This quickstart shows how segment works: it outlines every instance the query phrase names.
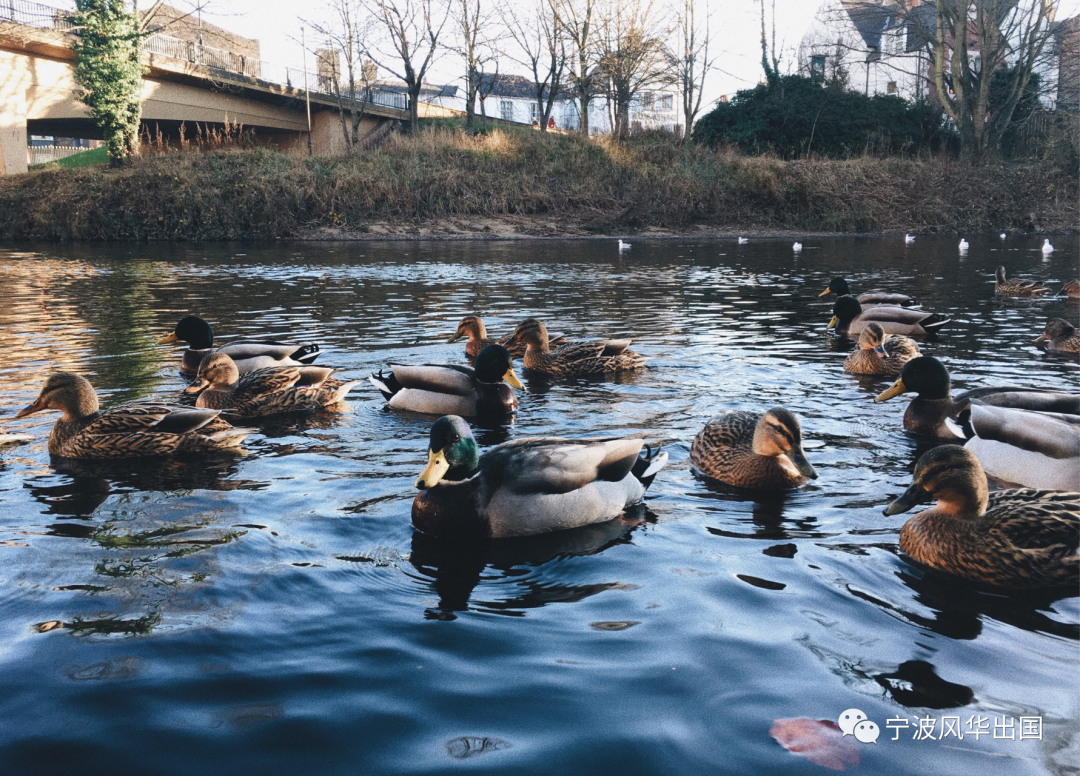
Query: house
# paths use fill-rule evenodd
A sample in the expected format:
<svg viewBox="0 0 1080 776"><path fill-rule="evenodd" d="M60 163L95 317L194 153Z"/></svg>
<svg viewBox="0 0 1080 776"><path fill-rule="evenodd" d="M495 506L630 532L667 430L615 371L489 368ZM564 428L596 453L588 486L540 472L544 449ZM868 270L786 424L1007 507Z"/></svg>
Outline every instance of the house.
<svg viewBox="0 0 1080 776"><path fill-rule="evenodd" d="M1080 16L1075 16L1057 23L1054 30L1053 47L1053 55L1057 62L1056 80L1057 90L1055 104L1058 109L1073 111L1080 111Z"/></svg>

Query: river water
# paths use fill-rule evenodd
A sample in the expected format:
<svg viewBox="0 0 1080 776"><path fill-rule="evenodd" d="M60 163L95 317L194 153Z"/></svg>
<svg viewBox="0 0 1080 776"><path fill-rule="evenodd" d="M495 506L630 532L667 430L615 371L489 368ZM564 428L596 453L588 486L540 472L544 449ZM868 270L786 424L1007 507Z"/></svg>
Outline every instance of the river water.
<svg viewBox="0 0 1080 776"><path fill-rule="evenodd" d="M1004 303L993 299L993 271L1060 282L1077 275L1078 238L1056 237L1057 252L1044 261L1037 238L971 238L970 254L957 256L957 238L806 239L799 257L787 241L638 241L622 256L613 241L561 242L35 246L0 250L0 432L31 433L32 443L0 450L0 768L3 774L717 773L776 774L825 772L780 747L768 733L776 718L830 719L858 707L882 729L877 745L857 744L858 773L1072 773L1080 759L1080 598L995 591L924 571L897 553L898 530L909 515L882 517L882 508L906 488L921 446L900 429L906 397L876 406L871 398L891 381L842 374L847 343L826 333L832 302L817 295L839 273L858 291L877 286L906 291L956 322L922 350L947 362L957 389L1004 383L1077 389L1078 363L1030 344L1049 317L1078 318L1060 299ZM85 372L105 403L172 393L182 387L178 350L154 342L188 312L210 319L220 339L269 334L320 342L323 362L359 378L389 363L464 362L464 346L444 342L462 315L474 311L498 334L529 315L572 337L629 336L652 362L640 375L607 381L529 382L514 422L476 430L481 447L523 436L646 435L672 454L642 508L611 524L469 552L427 543L410 529L411 484L425 462L430 417L391 412L366 381L351 394L352 412L263 422L238 456L81 465L50 462L45 443L55 412L11 422L53 370ZM709 417L724 408L762 409L783 404L800 416L818 481L784 497L756 499L699 481L687 465L690 442ZM967 737L916 741L917 718L959 716ZM1020 717L1040 719L1041 738L1021 737Z"/></svg>

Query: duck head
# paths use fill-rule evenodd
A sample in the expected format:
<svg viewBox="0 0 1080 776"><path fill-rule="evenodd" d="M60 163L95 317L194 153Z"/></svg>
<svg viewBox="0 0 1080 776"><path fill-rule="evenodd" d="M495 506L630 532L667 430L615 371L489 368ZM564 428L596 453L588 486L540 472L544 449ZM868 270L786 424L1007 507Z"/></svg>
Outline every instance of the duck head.
<svg viewBox="0 0 1080 776"><path fill-rule="evenodd" d="M960 445L945 444L934 448L922 456L916 465L911 486L882 512L888 516L906 512L920 503L936 500L935 512L948 515L977 517L985 512L988 499L988 487L985 473L975 454Z"/></svg>
<svg viewBox="0 0 1080 776"><path fill-rule="evenodd" d="M467 479L478 469L479 455L476 441L467 422L459 416L449 415L441 418L434 423L430 431L429 444L428 463L415 482L415 487L422 490L434 487L443 480L458 481Z"/></svg>
<svg viewBox="0 0 1080 776"><path fill-rule="evenodd" d="M480 318L475 315L468 315L461 320L454 335L447 341L451 343L455 342L466 336L471 341L475 339L486 339L487 335L486 328Z"/></svg>
<svg viewBox="0 0 1080 776"><path fill-rule="evenodd" d="M885 333L881 325L875 322L871 322L862 330L859 341L859 345L861 349L875 351L877 355L883 358L887 358L888 354L883 345L885 337Z"/></svg>
<svg viewBox="0 0 1080 776"><path fill-rule="evenodd" d="M1039 342L1049 340L1055 340L1069 337L1076 333L1076 328L1066 320L1059 318L1049 320L1044 328L1044 332L1033 342Z"/></svg>
<svg viewBox="0 0 1080 776"><path fill-rule="evenodd" d="M521 342L533 347L543 350L547 348L549 336L545 325L537 319L532 318L524 321L517 326L511 340L512 343L516 343Z"/></svg>
<svg viewBox="0 0 1080 776"><path fill-rule="evenodd" d="M806 458L801 445L801 427L795 415L785 408L777 407L770 410L763 415L756 425L752 443L753 452L758 455L777 458L781 466L792 475L796 473L810 479L816 479L819 475Z"/></svg>
<svg viewBox="0 0 1080 776"><path fill-rule="evenodd" d="M845 329L862 311L862 306L855 297L845 295L838 298L834 305L833 312L833 316L826 328L835 328L842 325Z"/></svg>
<svg viewBox="0 0 1080 776"><path fill-rule="evenodd" d="M839 277L834 277L830 282L827 288L819 294L819 297L828 295L830 293L835 293L841 296L851 294L846 279Z"/></svg>
<svg viewBox="0 0 1080 776"><path fill-rule="evenodd" d="M222 390L235 386L239 379L239 371L234 360L228 355L219 350L204 356L198 369L197 380L183 391L190 394L198 393L206 388Z"/></svg>
<svg viewBox="0 0 1080 776"><path fill-rule="evenodd" d="M194 350L202 350L212 347L214 336L212 328L206 321L196 316L188 316L180 320L172 333L159 339L157 344L165 344L178 341L187 342L190 348Z"/></svg>
<svg viewBox="0 0 1080 776"><path fill-rule="evenodd" d="M888 389L875 397L875 402L880 403L903 393L912 392L916 393L920 399L945 399L950 396L951 382L948 371L942 363L933 357L923 356L911 360L904 365L896 382Z"/></svg>
<svg viewBox="0 0 1080 776"><path fill-rule="evenodd" d="M63 412L63 419L68 421L89 416L98 411L99 406L95 391L87 379L78 374L68 372L60 372L52 375L48 378L38 397L28 406L18 412L14 418L22 418L34 413L45 410L57 410Z"/></svg>
<svg viewBox="0 0 1080 776"><path fill-rule="evenodd" d="M476 379L485 383L496 383L504 381L513 387L520 390L524 387L514 372L511 355L505 347L496 344L486 346L477 354L474 370Z"/></svg>

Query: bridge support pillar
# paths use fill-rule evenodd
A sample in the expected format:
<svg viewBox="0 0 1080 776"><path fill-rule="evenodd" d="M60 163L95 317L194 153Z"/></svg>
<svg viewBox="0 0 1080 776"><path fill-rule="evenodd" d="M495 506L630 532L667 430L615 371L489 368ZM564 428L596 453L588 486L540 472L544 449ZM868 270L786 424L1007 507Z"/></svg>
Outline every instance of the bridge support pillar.
<svg viewBox="0 0 1080 776"><path fill-rule="evenodd" d="M11 75L0 79L0 175L22 173L27 172L27 147L28 143L27 124L26 81L20 77L22 68L18 68L13 55L0 51L0 70Z"/></svg>

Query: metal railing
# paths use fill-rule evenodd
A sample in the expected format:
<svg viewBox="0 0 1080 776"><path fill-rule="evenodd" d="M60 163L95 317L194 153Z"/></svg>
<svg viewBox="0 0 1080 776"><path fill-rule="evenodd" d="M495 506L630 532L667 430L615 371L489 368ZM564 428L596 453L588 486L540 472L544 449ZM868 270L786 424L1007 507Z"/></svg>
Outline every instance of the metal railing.
<svg viewBox="0 0 1080 776"><path fill-rule="evenodd" d="M165 34L158 33L147 37L143 44L143 50L152 55L188 62L218 74L248 76L267 83L298 89L307 88L311 93L326 97L337 98L337 91L331 78L309 72L305 83L303 70L277 65L226 50L179 39ZM21 25L67 32L75 32L75 26L72 19L74 12L26 0L0 0L0 22L6 21ZM357 97L373 105L408 110L407 94L366 86L366 95Z"/></svg>
<svg viewBox="0 0 1080 776"><path fill-rule="evenodd" d="M80 153L88 151L93 149L85 147L57 146L33 146L28 147L29 165L38 165L59 160Z"/></svg>

